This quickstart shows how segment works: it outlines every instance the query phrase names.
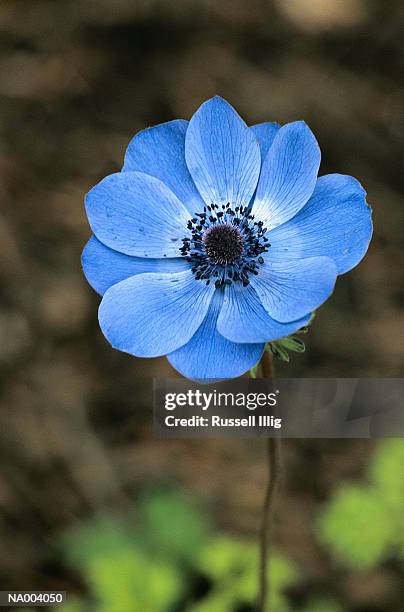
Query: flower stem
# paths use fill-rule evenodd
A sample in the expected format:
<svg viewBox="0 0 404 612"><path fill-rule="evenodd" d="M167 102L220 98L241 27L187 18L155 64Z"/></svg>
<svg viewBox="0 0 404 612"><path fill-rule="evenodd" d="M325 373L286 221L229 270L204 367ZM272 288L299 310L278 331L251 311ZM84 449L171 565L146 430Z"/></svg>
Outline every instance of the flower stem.
<svg viewBox="0 0 404 612"><path fill-rule="evenodd" d="M266 439L267 464L268 470L266 489L263 506L259 542L259 558L258 591L257 612L271 612L269 603L270 591L269 552L271 544L276 497L278 489L281 472L281 437L270 437ZM269 379L273 379L274 375L274 370L272 356L266 351L261 360L261 366L262 378Z"/></svg>

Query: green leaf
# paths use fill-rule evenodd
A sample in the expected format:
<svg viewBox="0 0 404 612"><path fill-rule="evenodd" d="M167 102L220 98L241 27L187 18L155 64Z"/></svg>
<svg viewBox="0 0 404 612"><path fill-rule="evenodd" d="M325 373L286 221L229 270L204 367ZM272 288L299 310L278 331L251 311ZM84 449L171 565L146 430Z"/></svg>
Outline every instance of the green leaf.
<svg viewBox="0 0 404 612"><path fill-rule="evenodd" d="M404 514L403 510L404 498L404 439L397 438L386 441L381 444L374 455L369 469L370 477L372 478L379 495L389 514L389 521L395 526L397 551L403 562L404 560Z"/></svg>
<svg viewBox="0 0 404 612"><path fill-rule="evenodd" d="M341 488L330 502L318 520L317 527L320 539L331 551L337 561L350 568L358 571L371 569L384 559L391 551L397 534L383 500L375 488L350 485Z"/></svg>
<svg viewBox="0 0 404 612"><path fill-rule="evenodd" d="M110 517L99 516L92 521L73 530L66 533L62 539L62 544L64 547L67 559L73 566L84 567L93 559L127 549L133 542L133 534L123 521Z"/></svg>
<svg viewBox="0 0 404 612"><path fill-rule="evenodd" d="M382 443L376 451L371 462L369 470L370 476L375 484L380 493L380 495L395 517L401 521L404 527L404 515L403 511L404 495L404 440L397 438Z"/></svg>
<svg viewBox="0 0 404 612"><path fill-rule="evenodd" d="M252 543L240 541L224 536L220 536L213 539L203 548L199 557L198 569L211 579L214 585L207 600L191 608L192 612L208 612L232 610L241 605L254 605L256 596L258 562L256 546ZM297 571L292 564L276 553L272 553L270 561L269 574L271 581L271 608L280 612L289 612L289 606L284 594L285 589L296 581L298 577Z"/></svg>
<svg viewBox="0 0 404 612"><path fill-rule="evenodd" d="M85 571L85 576L91 588L92 593L97 601L96 608L97 612L133 612L134 608L138 612L165 612L181 595L183 588L181 577L176 568L155 559L150 559L139 551L128 549L91 560Z"/></svg>
<svg viewBox="0 0 404 612"><path fill-rule="evenodd" d="M142 526L141 531L138 535L138 541L142 540L146 548L153 554L180 560L185 559L191 559L208 538L210 527L206 515L201 512L190 498L175 491L165 491L158 493L154 492L145 496L140 502L139 514Z"/></svg>
<svg viewBox="0 0 404 612"><path fill-rule="evenodd" d="M344 612L344 608L334 599L325 597L317 598L310 601L304 608L304 612Z"/></svg>

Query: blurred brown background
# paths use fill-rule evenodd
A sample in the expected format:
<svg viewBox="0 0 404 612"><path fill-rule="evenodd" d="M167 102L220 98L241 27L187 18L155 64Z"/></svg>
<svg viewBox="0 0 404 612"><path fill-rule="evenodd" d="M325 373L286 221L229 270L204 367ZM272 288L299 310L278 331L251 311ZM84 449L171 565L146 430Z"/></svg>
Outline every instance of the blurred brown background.
<svg viewBox="0 0 404 612"><path fill-rule="evenodd" d="M79 582L57 563L47 564L45 550L51 537L101 508L123 508L145 483L166 477L206 500L221 527L254 536L259 515L265 471L263 448L247 441L157 441L151 437L151 377L173 374L165 360L138 360L112 350L100 333L97 322L98 298L82 278L80 252L90 234L83 208L83 194L101 178L120 169L126 144L138 129L177 117L189 118L202 101L218 92L232 103L247 122L306 120L318 138L323 158L321 173L337 172L355 175L364 185L374 212L375 234L368 255L358 268L339 280L334 295L319 313L307 340L307 353L294 356L290 365L278 367L279 376L403 376L404 345L404 167L404 6L401 0L98 0L2 0L0 7L1 182L0 241L0 373L2 385L0 416L0 587L81 589ZM287 476L274 540L307 569L310 580L323 580L329 569L312 540L310 522L316 509L342 479L361 477L372 445L363 441L290 441L286 448ZM395 610L392 582L380 580L365 585L341 584L359 610Z"/></svg>

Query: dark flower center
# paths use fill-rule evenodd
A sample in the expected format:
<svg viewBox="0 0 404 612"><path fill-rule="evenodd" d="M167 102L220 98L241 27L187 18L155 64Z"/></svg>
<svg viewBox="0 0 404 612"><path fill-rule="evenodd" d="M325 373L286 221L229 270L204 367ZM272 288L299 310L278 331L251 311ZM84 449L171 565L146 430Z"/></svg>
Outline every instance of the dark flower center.
<svg viewBox="0 0 404 612"><path fill-rule="evenodd" d="M190 234L182 240L183 244L179 252L192 264L192 270L197 280L202 280L209 284L212 280L217 288L237 282L247 286L251 274L257 275L259 268L264 262L262 255L269 249L270 245L262 221L255 221L248 207L236 207L232 209L229 203L220 207L216 204L204 207L204 211L196 214L187 224Z"/></svg>
<svg viewBox="0 0 404 612"><path fill-rule="evenodd" d="M244 240L240 231L236 226L228 224L212 225L203 233L202 240L206 254L212 261L222 265L227 265L232 263L241 256L244 250Z"/></svg>

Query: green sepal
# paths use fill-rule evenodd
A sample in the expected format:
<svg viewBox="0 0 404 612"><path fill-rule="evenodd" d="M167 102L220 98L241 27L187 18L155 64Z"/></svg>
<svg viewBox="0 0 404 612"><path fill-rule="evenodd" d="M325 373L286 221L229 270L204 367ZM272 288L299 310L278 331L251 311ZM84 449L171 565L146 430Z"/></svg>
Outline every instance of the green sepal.
<svg viewBox="0 0 404 612"><path fill-rule="evenodd" d="M287 351L282 344L282 341L278 341L276 342L268 343L266 347L266 350L272 354L275 357L283 361L288 362L291 360Z"/></svg>
<svg viewBox="0 0 404 612"><path fill-rule="evenodd" d="M253 366L250 370L250 377L254 379L258 378L257 377L257 373L259 365L260 362L259 362Z"/></svg>
<svg viewBox="0 0 404 612"><path fill-rule="evenodd" d="M310 319L306 325L300 329L294 334L272 342L268 342L265 346L265 350L278 359L285 362L290 362L290 356L288 351L299 353L304 353L306 348L304 341L295 334L304 334L305 334L309 331L309 327L315 318L315 312L313 312ZM250 377L256 379L260 362L259 362L250 369Z"/></svg>
<svg viewBox="0 0 404 612"><path fill-rule="evenodd" d="M305 352L305 344L303 340L295 334L306 334L309 330L309 328L315 317L315 313L313 312L309 321L306 326L305 326L300 329L293 335L288 336L279 340L267 343L265 349L278 359L285 362L290 362L290 356L288 351L299 353Z"/></svg>
<svg viewBox="0 0 404 612"><path fill-rule="evenodd" d="M281 340L281 343L284 348L289 350L293 352L296 352L301 353L305 351L305 343L299 338L295 336L289 336Z"/></svg>

